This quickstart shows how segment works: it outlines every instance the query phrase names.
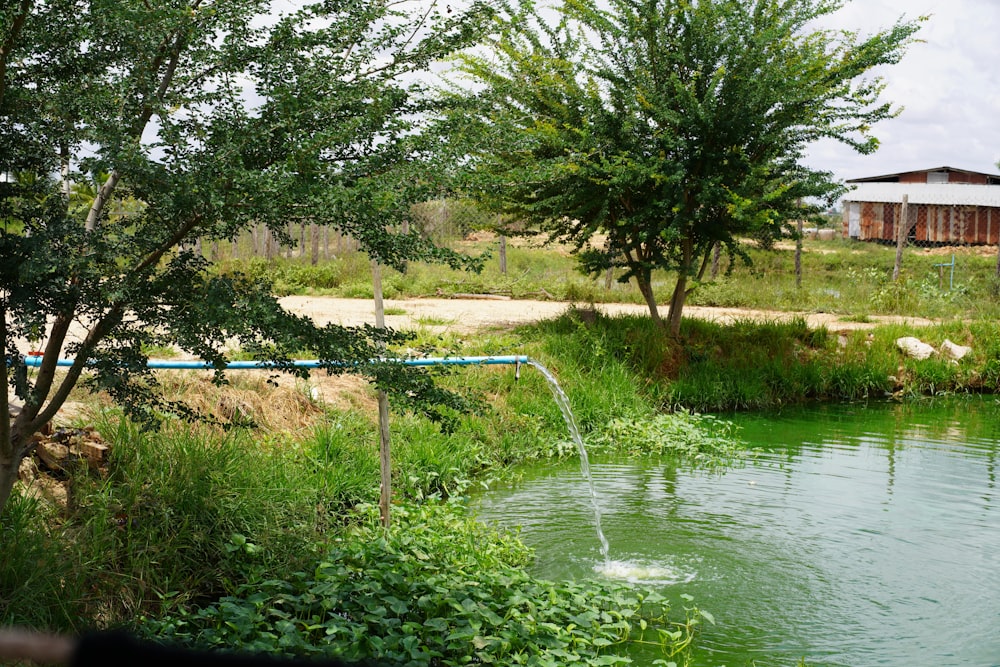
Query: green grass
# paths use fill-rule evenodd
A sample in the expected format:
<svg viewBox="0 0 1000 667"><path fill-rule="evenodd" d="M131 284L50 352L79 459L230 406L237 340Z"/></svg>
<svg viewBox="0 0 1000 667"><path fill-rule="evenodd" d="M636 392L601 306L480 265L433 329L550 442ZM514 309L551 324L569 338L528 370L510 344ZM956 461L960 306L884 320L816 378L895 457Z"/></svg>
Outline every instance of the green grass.
<svg viewBox="0 0 1000 667"><path fill-rule="evenodd" d="M953 288L934 265L946 258L940 251L907 247L900 282L891 281L896 249L891 246L838 239L831 241L806 240L804 244L802 286L796 287L793 249L783 247L771 250L750 249L751 267L723 259L719 275L697 286L687 300L692 305L838 313L853 321L864 321L872 315L905 315L947 319L953 317L997 319L1000 315L1000 279L996 272L996 249L957 248L955 282ZM555 299L583 303L621 302L644 303L634 284L613 281L608 289L603 276L594 279L580 274L574 257L563 248L508 245L508 273L502 274L495 256L496 242L454 242L452 246L468 254L493 253L479 275L412 261L405 275L386 267L383 273L383 291L386 298L445 296L461 293L503 294L518 298ZM368 257L355 251L340 253L337 259L311 266L306 259L278 257L269 264L261 259L227 260L217 265L220 271L239 270L257 277L273 279L278 294L317 294L371 299L371 277ZM655 271L652 283L661 303L666 301L674 285L672 274Z"/></svg>
<svg viewBox="0 0 1000 667"><path fill-rule="evenodd" d="M5 507L0 532L0 608L0 626L15 625L66 632L78 631L84 623L82 617L89 579L78 564L66 558L66 546L58 526L59 518L54 508L36 498L15 492Z"/></svg>

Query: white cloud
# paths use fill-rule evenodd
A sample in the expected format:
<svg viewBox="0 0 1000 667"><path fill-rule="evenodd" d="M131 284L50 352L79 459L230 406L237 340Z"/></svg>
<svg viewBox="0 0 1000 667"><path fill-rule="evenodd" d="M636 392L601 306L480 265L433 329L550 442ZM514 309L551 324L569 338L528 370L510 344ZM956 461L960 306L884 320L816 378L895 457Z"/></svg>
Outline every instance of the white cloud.
<svg viewBox="0 0 1000 667"><path fill-rule="evenodd" d="M824 141L809 148L807 162L812 167L831 171L839 178L858 177L945 165L995 173L1000 155L1000 125L995 121L1000 104L1000 73L994 64L998 55L997 36L1000 32L1000 2L993 0L855 0L829 19L824 25L832 28L857 30L864 34L891 26L899 17L912 18L929 15L918 36L923 41L912 46L902 62L879 71L887 83L884 98L904 108L901 116L874 127L874 134L880 139L881 147L874 155L858 156L849 147Z"/></svg>

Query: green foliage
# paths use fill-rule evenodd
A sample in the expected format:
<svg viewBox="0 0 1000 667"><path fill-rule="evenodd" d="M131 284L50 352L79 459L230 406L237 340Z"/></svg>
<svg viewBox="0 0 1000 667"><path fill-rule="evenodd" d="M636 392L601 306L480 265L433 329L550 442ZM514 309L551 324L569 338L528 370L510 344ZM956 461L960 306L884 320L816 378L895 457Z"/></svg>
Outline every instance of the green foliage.
<svg viewBox="0 0 1000 667"><path fill-rule="evenodd" d="M120 621L142 613L158 614L174 607L217 598L240 583L253 582L301 562L309 556L324 517L315 514L319 496L307 470L286 453L239 431L222 436L176 424L152 435L123 420L101 428L112 444L107 479L81 478L75 482L71 534L77 563L91 573L85 579L107 607L102 612L105 617Z"/></svg>
<svg viewBox="0 0 1000 667"><path fill-rule="evenodd" d="M673 413L656 415L648 419L613 419L605 428L590 435L587 440L588 450L621 452L631 456L656 456L667 457L702 467L731 466L745 449L740 446L734 424L710 415L703 415L682 410Z"/></svg>
<svg viewBox="0 0 1000 667"><path fill-rule="evenodd" d="M16 491L12 496L7 508L6 520L0 528L0 580L0 626L19 626L66 631L79 630L83 599L90 580L76 571L73 563L63 556L55 512L41 500Z"/></svg>
<svg viewBox="0 0 1000 667"><path fill-rule="evenodd" d="M532 579L522 568L530 556L514 538L484 526L443 504L395 508L396 526L388 533L378 526L374 511L361 508L361 522L311 570L241 588L236 594L198 611L146 624L146 632L209 647L237 647L278 654L339 656L348 659L372 658L402 665L500 664L505 665L611 665L631 662L620 651L632 639L660 644L672 654L689 643L696 616L675 626L667 620L667 602L659 595L605 582L549 582Z"/></svg>
<svg viewBox="0 0 1000 667"><path fill-rule="evenodd" d="M404 337L364 327L317 326L280 309L269 281L258 269L209 272L205 258L184 248L196 239L223 240L259 224L283 241L289 224L329 225L356 239L370 256L397 268L412 259L442 262L456 269L478 267L475 259L433 245L417 233L396 233L412 215L412 205L443 189L449 171L432 165L443 143L427 129L439 109L419 83L431 64L471 44L490 11L476 3L461 11L411 10L407 3L309 3L280 16L259 0L232 0L223 4L59 1L8 7L0 37L0 174L16 175L0 191L0 329L5 357L18 358L17 340L48 334L43 365L25 386L14 387L5 364L0 365L0 383L6 389L0 410L5 415L11 388L21 396L25 407L12 425L0 419L0 511L7 498L31 434L52 418L82 376L85 364L93 365L88 386L109 393L134 419L151 425L166 413L194 419L193 410L160 399L156 377L145 369L146 350L170 345L213 364L222 383L227 350L234 338L247 355L277 361L278 370L297 372L287 363L294 350L310 349L339 372L361 372L408 404L447 420L464 402L433 388L427 372L362 364ZM59 356L75 356L76 364L56 379L54 363ZM291 269L277 289L297 289L304 277ZM329 285L339 279L333 274L321 277Z"/></svg>
<svg viewBox="0 0 1000 667"><path fill-rule="evenodd" d="M618 266L623 282L634 277L655 321L658 317L650 272L659 268L677 273L668 324L677 335L689 279L701 279L712 249L723 245L732 257L746 259L744 240L751 237L767 247L788 233L787 220L819 213L821 207L801 204L804 198L834 198L842 191L829 174L813 171L800 164L805 146L820 138L833 138L865 153L878 146L870 126L896 113L880 99L882 81L862 78L873 68L898 61L917 30L917 22L903 22L861 39L857 33L814 30L809 25L838 8L839 2L762 0L758 2L658 0L650 3L577 0L556 7L552 22L531 2L505 4L500 31L487 55L471 54L462 60L464 72L482 89L475 100L458 106L452 129L470 138L478 161L469 190L490 207L539 226L548 236L572 242L586 271L597 274ZM605 235L601 246L590 244L596 233Z"/></svg>

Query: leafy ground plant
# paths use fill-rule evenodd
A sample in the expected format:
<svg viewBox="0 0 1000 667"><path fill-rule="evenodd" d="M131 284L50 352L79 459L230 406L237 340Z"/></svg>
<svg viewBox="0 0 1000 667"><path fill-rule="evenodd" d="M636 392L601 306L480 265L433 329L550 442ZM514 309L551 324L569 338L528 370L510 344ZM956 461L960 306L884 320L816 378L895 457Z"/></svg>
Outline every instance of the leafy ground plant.
<svg viewBox="0 0 1000 667"><path fill-rule="evenodd" d="M380 529L372 507L358 510L361 523L332 548L314 570L240 589L237 594L196 612L145 624L147 633L209 647L240 646L248 650L277 654L340 656L349 659L376 659L409 666L483 664L555 666L589 666L626 664L632 661L624 653L628 642L662 645L664 660L685 649L702 613L690 609L682 622L670 623L667 602L657 594L606 582L548 582L532 578L521 567L531 556L515 536L479 524L455 504L430 504L395 508L396 525L390 534Z"/></svg>

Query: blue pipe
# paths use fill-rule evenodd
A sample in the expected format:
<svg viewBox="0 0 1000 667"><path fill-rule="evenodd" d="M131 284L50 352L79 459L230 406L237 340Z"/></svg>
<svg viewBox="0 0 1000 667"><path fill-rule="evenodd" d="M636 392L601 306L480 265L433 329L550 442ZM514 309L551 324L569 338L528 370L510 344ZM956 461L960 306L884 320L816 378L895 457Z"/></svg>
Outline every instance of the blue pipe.
<svg viewBox="0 0 1000 667"><path fill-rule="evenodd" d="M450 357L407 359L375 359L371 362L380 362L401 363L406 366L420 367L442 365L514 365L527 364L529 359L526 355L512 355L506 356ZM147 360L147 368L155 369L211 370L215 368L211 362L199 361ZM272 369L277 365L272 361L232 361L225 366L225 370ZM297 368L320 368L330 365L344 365L335 362L331 364L316 360L292 360L291 365ZM34 355L23 357L24 366L41 367L42 356ZM74 363L74 359L59 359L56 365L60 367L68 367Z"/></svg>

